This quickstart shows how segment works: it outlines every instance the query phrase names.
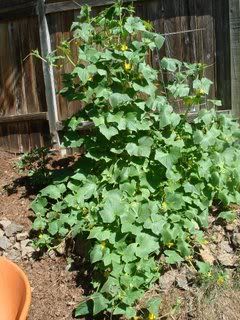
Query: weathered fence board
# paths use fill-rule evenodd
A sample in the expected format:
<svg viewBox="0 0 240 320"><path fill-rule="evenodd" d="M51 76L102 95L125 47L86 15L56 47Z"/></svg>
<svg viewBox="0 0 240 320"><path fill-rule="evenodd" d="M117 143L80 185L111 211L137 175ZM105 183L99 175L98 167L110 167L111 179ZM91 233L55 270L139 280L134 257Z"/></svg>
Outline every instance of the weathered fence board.
<svg viewBox="0 0 240 320"><path fill-rule="evenodd" d="M40 132L36 132L36 128L30 130L30 115L25 125L21 124L21 130L18 129L18 125L19 119L23 121L25 115L37 114L47 111L43 78L42 63L31 57L26 58L32 50L40 47L38 25L37 17L29 17L22 19L18 19L11 21L0 22L0 37L1 41L0 52L0 122L5 122L1 127L2 134L8 142L8 150L17 152L25 148L22 146L26 145L25 139L30 140L32 144L28 146L36 146L41 139L36 139L36 136L42 137L42 129L46 130L46 125L39 127ZM7 118L10 116L16 116L14 125L13 118ZM38 121L44 121L43 117L39 116ZM0 143L1 147L5 149L5 143ZM36 120L32 120L36 125ZM8 120L12 123L6 123Z"/></svg>
<svg viewBox="0 0 240 320"><path fill-rule="evenodd" d="M72 69L70 64L65 64L62 70L55 69L54 73L35 58L31 57L26 58L32 50L37 49L45 54L52 50L56 49L62 40L69 38L69 30L72 22L77 18L81 5L86 4L94 6L93 14L97 14L105 6L111 4L115 0L44 0L28 0L1 0L0 9L0 148L11 151L20 152L28 150L34 146L39 146L49 143L49 127L52 135L56 130L56 122L66 119L82 107L80 102L68 102L60 96L55 94L61 87L61 74ZM165 55L190 62L201 62L207 65L206 74L214 83L211 94L216 95L223 100L223 109L230 109L233 101L235 114L240 114L239 83L240 60L239 47L240 35L239 24L240 0L147 0L137 1L128 0L124 2L134 2L138 15L152 22L157 32L165 34L166 40L164 48L151 55L152 65L157 66L161 57ZM39 11L40 2L43 9Z"/></svg>
<svg viewBox="0 0 240 320"><path fill-rule="evenodd" d="M240 96L239 92L240 88L240 0L236 1L237 0L230 0L229 5L230 26L231 60L231 68L232 90L232 100L233 112L236 116L240 117Z"/></svg>

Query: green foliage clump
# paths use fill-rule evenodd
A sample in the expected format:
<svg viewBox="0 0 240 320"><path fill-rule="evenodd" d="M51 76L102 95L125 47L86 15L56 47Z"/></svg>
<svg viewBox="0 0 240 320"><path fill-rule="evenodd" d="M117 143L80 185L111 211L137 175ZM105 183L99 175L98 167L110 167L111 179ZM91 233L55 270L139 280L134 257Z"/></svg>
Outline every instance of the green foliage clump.
<svg viewBox="0 0 240 320"><path fill-rule="evenodd" d="M64 140L65 146L85 148L85 155L75 166L74 174L59 179L41 191L32 206L37 216L32 227L40 233L37 245L42 246L54 246L67 236L79 236L92 242L89 257L95 271L92 283L95 292L78 306L75 315L96 314L106 311L114 315L124 315L127 319L137 316L136 304L159 278L161 271L160 257L168 264L177 264L194 256L194 246L204 240L203 228L207 228L209 211L213 202L221 204L226 212L228 204L240 202L240 168L239 127L237 123L224 115L217 115L214 109L201 111L192 123L188 123L187 115L192 106L204 103L220 104L216 101L207 99L211 82L203 76L204 67L199 64L187 64L173 59L165 58L159 61L159 66L154 68L147 62L150 54L156 55L164 41L162 36L153 32L150 24L134 16L133 7L123 7L118 3L91 19L89 7L83 7L78 21L72 25L73 39L66 41L58 49L62 53L57 56L51 55L50 59L54 64L69 61L73 66L72 71L63 75L64 86L60 93L69 100L78 100L84 103L83 110L68 120ZM158 306L155 299L145 303L151 319L157 316ZM176 113L173 107L176 101L180 102L184 110L183 114ZM84 135L77 129L90 123L94 125ZM76 47L78 54L77 61L71 54L71 47Z"/></svg>
<svg viewBox="0 0 240 320"><path fill-rule="evenodd" d="M46 147L41 147L39 148L35 148L28 152L24 154L16 164L17 167L20 173L27 173L27 174L30 179L30 184L35 186L39 186L41 188L49 184L50 180L50 170L46 167L49 163L49 149Z"/></svg>

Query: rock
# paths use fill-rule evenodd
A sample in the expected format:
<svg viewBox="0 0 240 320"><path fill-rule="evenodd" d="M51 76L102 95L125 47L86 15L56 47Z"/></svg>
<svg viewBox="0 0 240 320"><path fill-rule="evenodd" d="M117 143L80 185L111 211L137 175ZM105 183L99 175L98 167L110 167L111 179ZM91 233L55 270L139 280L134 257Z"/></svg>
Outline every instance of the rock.
<svg viewBox="0 0 240 320"><path fill-rule="evenodd" d="M4 236L0 238L0 249L4 250L5 251L9 248L11 247L11 243L7 237L5 236Z"/></svg>
<svg viewBox="0 0 240 320"><path fill-rule="evenodd" d="M224 237L224 233L219 232L221 233L215 232L217 233L214 233L212 237L212 241L216 244L220 243L222 241Z"/></svg>
<svg viewBox="0 0 240 320"><path fill-rule="evenodd" d="M12 222L6 219L2 219L4 220L0 220L0 227L4 232L5 230L11 223Z"/></svg>
<svg viewBox="0 0 240 320"><path fill-rule="evenodd" d="M220 248L221 252L223 252L232 253L233 251L233 250L229 244L229 242L227 241L222 241L220 244Z"/></svg>
<svg viewBox="0 0 240 320"><path fill-rule="evenodd" d="M28 232L20 232L22 233L18 233L16 236L16 240L18 241L22 241L27 239L29 235Z"/></svg>
<svg viewBox="0 0 240 320"><path fill-rule="evenodd" d="M20 251L21 247L20 248L20 243L16 243L13 245L13 249Z"/></svg>
<svg viewBox="0 0 240 320"><path fill-rule="evenodd" d="M35 251L33 247L29 246L26 246L22 248L22 257L28 256L29 257L33 255L31 254Z"/></svg>
<svg viewBox="0 0 240 320"><path fill-rule="evenodd" d="M1 228L0 230L0 237L3 237L4 236L4 232Z"/></svg>
<svg viewBox="0 0 240 320"><path fill-rule="evenodd" d="M12 223L5 228L5 233L7 237L11 237L20 232L22 232L23 228L23 226L15 223Z"/></svg>
<svg viewBox="0 0 240 320"><path fill-rule="evenodd" d="M49 250L48 252L48 256L52 259L54 260L56 257L56 252L53 250Z"/></svg>
<svg viewBox="0 0 240 320"><path fill-rule="evenodd" d="M227 267L231 267L236 266L237 262L237 257L233 254L225 252L218 254L218 260L223 266Z"/></svg>
<svg viewBox="0 0 240 320"><path fill-rule="evenodd" d="M21 257L21 255L20 251L15 249L11 249L6 255L9 259L15 261L19 261Z"/></svg>
<svg viewBox="0 0 240 320"><path fill-rule="evenodd" d="M187 275L179 275L177 278L177 284L180 289L189 290L188 282L186 276Z"/></svg>
<svg viewBox="0 0 240 320"><path fill-rule="evenodd" d="M20 243L21 248L23 248L27 246L31 243L31 240L29 239L25 239L27 240L22 240Z"/></svg>
<svg viewBox="0 0 240 320"><path fill-rule="evenodd" d="M232 239L232 241L235 247L238 248L240 247L240 233L234 233Z"/></svg>
<svg viewBox="0 0 240 320"><path fill-rule="evenodd" d="M212 265L213 265L213 264L215 260L215 258L211 252L208 246L204 245L202 245L202 249L200 249L200 254L204 262L206 262Z"/></svg>
<svg viewBox="0 0 240 320"><path fill-rule="evenodd" d="M57 246L55 250L58 254L63 255L65 254L66 250L66 244L64 240L63 242L62 242Z"/></svg>
<svg viewBox="0 0 240 320"><path fill-rule="evenodd" d="M160 276L159 283L161 289L164 290L169 290L176 280L176 278L178 274L177 270L170 270L164 273L164 274Z"/></svg>
<svg viewBox="0 0 240 320"><path fill-rule="evenodd" d="M237 224L235 223L231 223L233 224L227 224L225 227L226 230L229 231L233 231L237 229Z"/></svg>
<svg viewBox="0 0 240 320"><path fill-rule="evenodd" d="M9 237L10 242L13 244L17 241L16 240L14 236L13 237Z"/></svg>

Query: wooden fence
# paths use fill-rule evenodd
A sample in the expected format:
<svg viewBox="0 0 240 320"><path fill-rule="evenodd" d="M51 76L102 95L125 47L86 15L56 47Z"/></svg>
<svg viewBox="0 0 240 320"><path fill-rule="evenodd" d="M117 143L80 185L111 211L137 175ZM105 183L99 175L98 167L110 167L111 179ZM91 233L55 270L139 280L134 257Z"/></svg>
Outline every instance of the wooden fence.
<svg viewBox="0 0 240 320"><path fill-rule="evenodd" d="M36 146L41 146L49 144L51 139L57 145L59 141L57 127L59 121L66 119L79 109L80 103L69 103L60 96L54 93L61 88L61 72L54 70L31 56L27 57L32 50L37 49L44 55L55 49L60 42L70 36L69 31L71 25L78 15L82 4L88 4L94 7L95 14L105 6L111 4L115 0L45 0L1 0L0 5L0 148L7 151L18 152L26 151ZM240 0L156 0L132 1L136 7L137 15L153 22L155 28L158 32L166 35L165 45L160 54L191 62L202 62L208 65L206 72L208 77L215 82L211 94L216 96L223 101L223 109L232 110L236 115L240 115ZM152 60L160 59L155 55ZM64 71L68 71L68 65Z"/></svg>

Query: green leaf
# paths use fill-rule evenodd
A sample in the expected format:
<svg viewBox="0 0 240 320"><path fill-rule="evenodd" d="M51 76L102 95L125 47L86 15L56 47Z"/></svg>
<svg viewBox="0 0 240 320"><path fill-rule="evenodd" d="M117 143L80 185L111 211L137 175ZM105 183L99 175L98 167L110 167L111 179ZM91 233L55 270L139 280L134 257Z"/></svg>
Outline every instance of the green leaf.
<svg viewBox="0 0 240 320"><path fill-rule="evenodd" d="M139 17L128 17L125 24L124 23L124 28L130 33L132 33L136 31L145 31L145 27L142 21Z"/></svg>
<svg viewBox="0 0 240 320"><path fill-rule="evenodd" d="M93 315L95 315L108 308L108 300L100 293L94 293L91 297L93 300Z"/></svg>
<svg viewBox="0 0 240 320"><path fill-rule="evenodd" d="M162 165L168 169L171 169L173 165L177 162L181 155L180 150L178 147L172 147L169 152L165 152L160 149L157 149L155 155L155 160L159 161Z"/></svg>
<svg viewBox="0 0 240 320"><path fill-rule="evenodd" d="M148 299L147 305L147 309L149 312L150 313L156 316L156 318L159 314L159 310L161 303L161 298L160 296L158 297L152 297L149 301Z"/></svg>
<svg viewBox="0 0 240 320"><path fill-rule="evenodd" d="M61 192L58 187L54 185L51 185L41 190L41 195L44 196L48 196L49 198L57 200L61 198Z"/></svg>
<svg viewBox="0 0 240 320"><path fill-rule="evenodd" d="M90 76L90 75L86 68L76 67L75 68L73 71L73 73L76 73L81 81L84 86L88 81Z"/></svg>
<svg viewBox="0 0 240 320"><path fill-rule="evenodd" d="M78 306L75 311L75 315L76 317L81 316L92 314L93 307L92 303L93 304L91 300L86 300L88 301L82 301Z"/></svg>
<svg viewBox="0 0 240 320"><path fill-rule="evenodd" d="M57 234L59 229L58 225L58 221L56 220L50 223L49 224L48 229L49 233L53 236Z"/></svg>
<svg viewBox="0 0 240 320"><path fill-rule="evenodd" d="M41 213L39 214L44 214L46 211L47 210L46 207L48 203L46 198L42 197L39 197L39 196L32 202L31 206L32 210L36 213L35 214Z"/></svg>
<svg viewBox="0 0 240 320"><path fill-rule="evenodd" d="M100 132L109 140L114 136L116 136L118 134L118 130L114 127L113 126L109 127L108 127L105 125L100 125L99 128Z"/></svg>
<svg viewBox="0 0 240 320"><path fill-rule="evenodd" d="M147 157L149 157L151 152L151 147L153 143L153 139L149 137L143 137L138 140L138 145L134 143L128 143L126 146L126 150L130 156Z"/></svg>
<svg viewBox="0 0 240 320"><path fill-rule="evenodd" d="M177 70L182 64L179 60L171 58L166 58L166 57L161 60L161 64L162 68L167 70L171 72L176 72Z"/></svg>
<svg viewBox="0 0 240 320"><path fill-rule="evenodd" d="M218 218L221 218L227 221L227 222L231 222L235 220L237 217L237 216L236 212L230 211L224 211L226 212L221 212L218 216Z"/></svg>
<svg viewBox="0 0 240 320"><path fill-rule="evenodd" d="M121 105L125 104L131 101L131 98L126 94L117 93L113 93L110 97L109 99L110 105L114 108Z"/></svg>
<svg viewBox="0 0 240 320"><path fill-rule="evenodd" d="M200 261L196 261L197 267L198 265L199 273L204 274L208 274L211 270L212 267L211 266L209 263L202 262Z"/></svg>
<svg viewBox="0 0 240 320"><path fill-rule="evenodd" d="M103 211L102 209L99 213L104 223L111 223L115 221L116 217L116 216L121 214L123 209L123 204L121 200L121 196L119 192L116 190L112 190L108 192L106 196L104 205L103 206Z"/></svg>
<svg viewBox="0 0 240 320"><path fill-rule="evenodd" d="M213 82L212 81L208 79L203 77L202 79L197 79L193 81L193 88L197 90L201 90L206 94L208 94L211 86Z"/></svg>
<svg viewBox="0 0 240 320"><path fill-rule="evenodd" d="M165 39L162 35L158 34L155 38L155 43L158 49L161 49L165 41Z"/></svg>
<svg viewBox="0 0 240 320"><path fill-rule="evenodd" d="M103 250L101 245L100 244L96 244L93 248L90 254L91 263L94 263L102 260L103 256Z"/></svg>
<svg viewBox="0 0 240 320"><path fill-rule="evenodd" d="M138 246L136 249L136 256L143 258L150 254L150 253L155 252L159 250L159 244L156 237L147 234L141 233L143 234L138 235L136 239L136 244L137 242Z"/></svg>
<svg viewBox="0 0 240 320"><path fill-rule="evenodd" d="M166 258L166 262L170 264L174 264L179 263L185 260L176 252L172 250L165 250L164 253L167 257Z"/></svg>

